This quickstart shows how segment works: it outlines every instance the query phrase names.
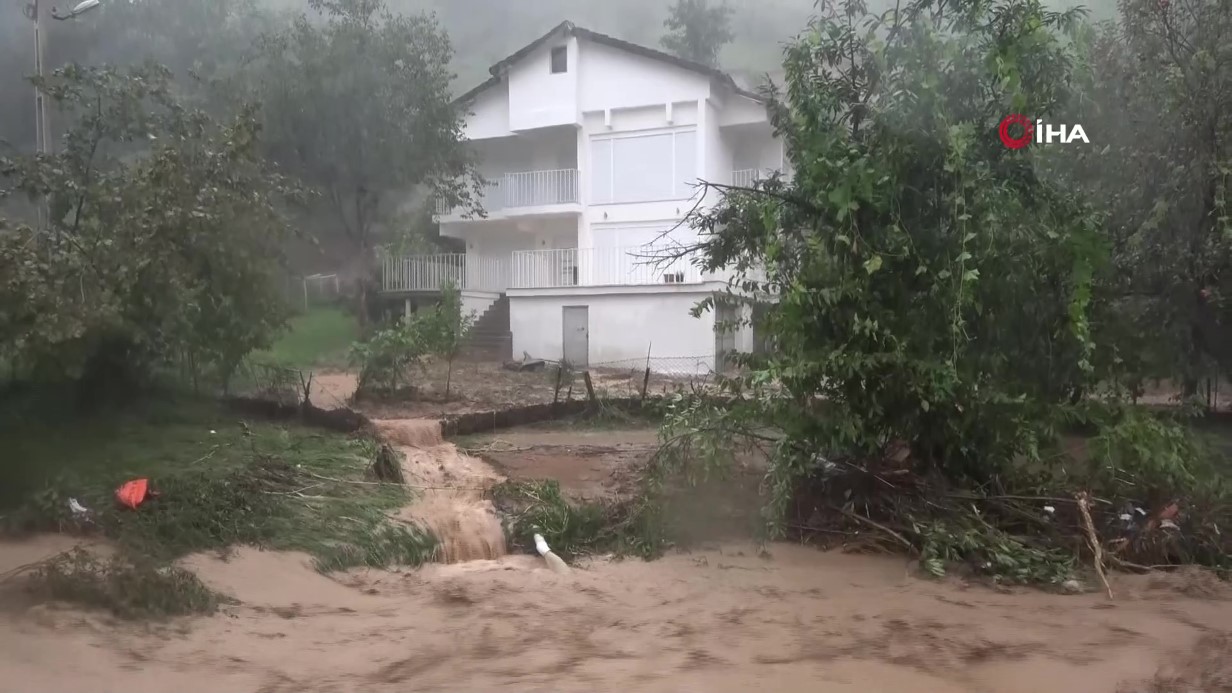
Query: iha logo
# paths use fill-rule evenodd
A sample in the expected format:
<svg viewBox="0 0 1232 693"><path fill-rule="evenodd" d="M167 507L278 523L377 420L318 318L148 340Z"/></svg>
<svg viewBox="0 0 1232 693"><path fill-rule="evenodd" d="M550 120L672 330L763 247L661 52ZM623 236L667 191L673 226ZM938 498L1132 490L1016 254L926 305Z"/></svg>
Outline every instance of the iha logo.
<svg viewBox="0 0 1232 693"><path fill-rule="evenodd" d="M1013 114L1004 118L999 125L998 132L1000 139L1006 147L1013 150L1022 149L1032 142L1039 144L1052 144L1057 141L1063 144L1069 144L1078 141L1089 144L1089 140L1081 125L1055 125L1038 120L1032 121L1023 115Z"/></svg>

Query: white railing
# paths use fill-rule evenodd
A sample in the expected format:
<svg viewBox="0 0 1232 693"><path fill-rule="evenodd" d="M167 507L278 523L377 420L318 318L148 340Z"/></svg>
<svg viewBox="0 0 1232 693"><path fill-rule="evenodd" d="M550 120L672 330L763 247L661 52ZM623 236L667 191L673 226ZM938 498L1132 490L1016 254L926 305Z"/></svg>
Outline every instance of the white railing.
<svg viewBox="0 0 1232 693"><path fill-rule="evenodd" d="M578 169L559 169L506 173L490 179L480 201L485 211L490 212L506 209L577 203L579 199L578 190ZM436 213L441 216L451 213L452 209L443 201L436 201Z"/></svg>
<svg viewBox="0 0 1232 693"><path fill-rule="evenodd" d="M733 170L731 178L731 184L736 187L749 188L757 181L769 179L777 172L775 169L767 168L755 168L751 169L747 169Z"/></svg>
<svg viewBox="0 0 1232 693"><path fill-rule="evenodd" d="M510 260L504 257L469 257L461 253L442 253L444 254L388 256L382 260L382 290L388 292L427 291L439 291L449 282L459 289L503 293L510 285Z"/></svg>
<svg viewBox="0 0 1232 693"><path fill-rule="evenodd" d="M511 288L554 288L576 286L613 286L697 283L712 279L692 264L691 257L673 257L681 251L678 247L660 246L639 246L641 247L563 249L520 251L513 252L513 274Z"/></svg>

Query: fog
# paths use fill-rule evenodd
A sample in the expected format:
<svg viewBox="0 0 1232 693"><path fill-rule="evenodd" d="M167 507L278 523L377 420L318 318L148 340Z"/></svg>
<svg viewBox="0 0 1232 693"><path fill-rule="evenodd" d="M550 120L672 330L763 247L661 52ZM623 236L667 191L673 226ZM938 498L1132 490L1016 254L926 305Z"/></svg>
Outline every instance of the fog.
<svg viewBox="0 0 1232 693"><path fill-rule="evenodd" d="M171 68L181 78L193 71L208 78L232 68L260 34L286 25L291 15L311 12L305 0L105 0L100 8L72 21L56 22L47 17L52 2L43 1L46 66L48 72L69 62L131 64L150 58ZM390 0L386 5L394 12L410 13L428 11L436 13L453 42L457 92L484 80L488 67L564 20L643 45L658 47L670 0ZM803 30L814 11L814 0L729 0L734 40L720 51L720 66L729 71L754 75L778 69L783 42ZM22 11L28 0L0 1L0 138L22 152L31 150L34 142L33 90L25 80L34 70L34 31ZM1109 19L1115 15L1115 0L1080 3L1063 0L1054 4L1059 10L1079 4L1089 8L1093 20ZM888 0L873 0L870 10L893 6Z"/></svg>

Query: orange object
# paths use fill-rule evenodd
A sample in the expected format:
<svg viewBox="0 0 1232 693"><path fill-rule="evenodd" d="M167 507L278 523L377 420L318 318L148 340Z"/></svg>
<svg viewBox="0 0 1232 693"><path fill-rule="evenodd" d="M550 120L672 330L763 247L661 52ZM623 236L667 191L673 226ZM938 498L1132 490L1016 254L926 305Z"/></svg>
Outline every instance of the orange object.
<svg viewBox="0 0 1232 693"><path fill-rule="evenodd" d="M116 496L118 501L123 505L135 510L146 498L149 493L149 480L143 478L126 482L116 490Z"/></svg>

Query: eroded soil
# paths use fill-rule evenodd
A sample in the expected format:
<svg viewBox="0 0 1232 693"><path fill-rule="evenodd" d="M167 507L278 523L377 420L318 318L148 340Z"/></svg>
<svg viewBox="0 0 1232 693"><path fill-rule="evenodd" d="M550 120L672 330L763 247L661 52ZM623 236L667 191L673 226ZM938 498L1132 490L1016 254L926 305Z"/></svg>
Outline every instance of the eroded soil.
<svg viewBox="0 0 1232 693"><path fill-rule="evenodd" d="M126 623L61 605L28 603L10 589L0 630L0 691L306 691L738 691L1023 693L1057 689L1098 693L1232 691L1232 606L1228 586L1202 573L1114 578L1115 602L1098 592L1069 596L1027 590L999 591L954 580L941 582L916 578L904 559L828 553L790 545L725 544L652 562L595 560L578 565L570 577L550 572L539 557L505 554L482 490L503 477L500 471L458 451L425 422L394 420L378 424L388 440L406 451L405 473L425 494L403 517L432 526L447 541L446 562L418 570L358 571L327 577L313 571L306 556L241 549L228 559L197 555L183 562L208 584L239 601L216 616L155 625ZM499 463L510 475L560 474L579 492L610 470L593 460L612 460L614 445L649 445L645 432L607 432L583 434L503 433L498 438L512 448ZM0 544L0 574L72 546L66 537L41 537L31 541ZM563 447L588 471L578 472L559 456ZM534 451L552 450L551 464L535 463ZM588 446L610 450L606 455L576 454Z"/></svg>

